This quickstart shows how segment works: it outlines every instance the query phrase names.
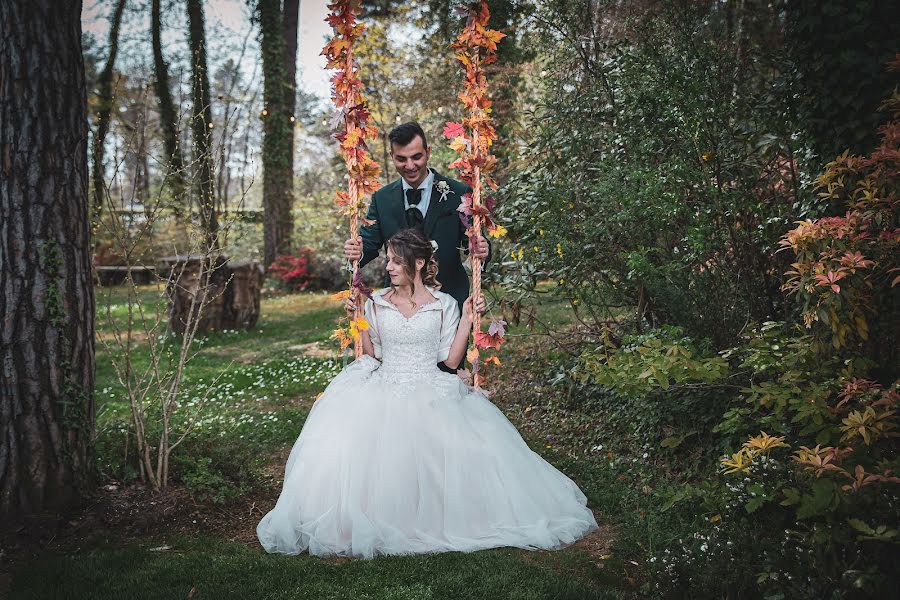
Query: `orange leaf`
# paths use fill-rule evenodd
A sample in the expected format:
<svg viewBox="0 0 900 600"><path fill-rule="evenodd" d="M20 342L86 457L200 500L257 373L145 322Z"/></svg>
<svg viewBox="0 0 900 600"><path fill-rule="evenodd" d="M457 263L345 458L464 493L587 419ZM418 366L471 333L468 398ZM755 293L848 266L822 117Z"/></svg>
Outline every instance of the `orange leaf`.
<svg viewBox="0 0 900 600"><path fill-rule="evenodd" d="M467 351L466 358L468 362L473 363L477 361L479 356L479 351L475 346Z"/></svg>

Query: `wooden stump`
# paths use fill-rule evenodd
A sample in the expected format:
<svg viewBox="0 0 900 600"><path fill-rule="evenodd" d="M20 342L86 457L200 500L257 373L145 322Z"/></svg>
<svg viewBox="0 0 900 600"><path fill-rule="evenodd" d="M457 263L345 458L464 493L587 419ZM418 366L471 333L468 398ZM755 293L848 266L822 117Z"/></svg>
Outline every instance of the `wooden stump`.
<svg viewBox="0 0 900 600"><path fill-rule="evenodd" d="M260 296L264 275L264 270L258 261L245 260L230 262L231 277L231 284L226 288L230 295L230 301L226 303L226 322L230 324L225 328L234 329L252 329L258 320L260 311Z"/></svg>
<svg viewBox="0 0 900 600"><path fill-rule="evenodd" d="M208 281L201 281L202 256L166 256L162 261L168 274L167 287L169 323L170 330L180 334L184 332L189 319L192 302L194 303L194 318L199 318L197 334L228 329L252 329L259 318L260 304L260 293L264 276L262 266L256 261L231 261L226 257L215 258L214 267L204 276Z"/></svg>

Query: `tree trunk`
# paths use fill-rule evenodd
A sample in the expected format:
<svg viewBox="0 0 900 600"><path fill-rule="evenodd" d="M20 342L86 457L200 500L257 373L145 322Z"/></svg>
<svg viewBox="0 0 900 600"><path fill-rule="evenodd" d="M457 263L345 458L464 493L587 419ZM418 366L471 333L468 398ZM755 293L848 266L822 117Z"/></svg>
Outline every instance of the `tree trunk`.
<svg viewBox="0 0 900 600"><path fill-rule="evenodd" d="M296 121L295 115L297 96L296 67L298 43L298 23L300 4L299 0L284 0L283 15L284 56L286 83L286 104L285 108L289 123L289 136L285 170L290 182L290 196L288 202L289 213L293 207L294 200L293 195L294 157L294 128ZM293 232L289 232L289 237Z"/></svg>
<svg viewBox="0 0 900 600"><path fill-rule="evenodd" d="M114 103L112 84L114 65L118 49L119 31L126 0L119 0L116 4L113 15L109 36L109 54L106 64L97 81L97 121L92 150L93 211L92 216L92 224L95 228L99 224L106 196L103 165L104 159L104 142L109 129L111 114Z"/></svg>
<svg viewBox="0 0 900 600"><path fill-rule="evenodd" d="M290 119L292 102L287 99L288 84L285 69L284 32L282 13L279 0L259 0L257 6L260 25L264 80L263 146L262 150L263 172L264 246L264 261L267 266L273 262L278 254L290 253L293 224L291 209L293 204L292 183L293 124Z"/></svg>
<svg viewBox="0 0 900 600"><path fill-rule="evenodd" d="M87 155L88 126L84 68L81 44L81 2L59 2L55 0L3 0L0 4L0 280L0 486L0 518L72 506L90 479L94 407L94 296L92 287Z"/></svg>
<svg viewBox="0 0 900 600"><path fill-rule="evenodd" d="M296 96L296 65L298 42L298 32L299 0L284 0L283 17L284 58L286 85L288 86L287 96L289 109L292 115L295 108Z"/></svg>
<svg viewBox="0 0 900 600"><path fill-rule="evenodd" d="M193 158L195 169L195 185L201 224L205 237L205 250L218 248L218 224L215 206L211 146L211 125L213 124L205 42L203 5L201 0L187 0L187 7L189 26L189 39L192 62L192 107Z"/></svg>
<svg viewBox="0 0 900 600"><path fill-rule="evenodd" d="M185 210L186 200L186 186L184 170L184 162L179 143L178 116L170 90L168 68L162 54L161 31L160 0L152 0L151 14L151 29L154 60L155 82L155 90L158 101L160 118L166 155L169 162L168 170L172 199L171 206L176 216L180 218Z"/></svg>

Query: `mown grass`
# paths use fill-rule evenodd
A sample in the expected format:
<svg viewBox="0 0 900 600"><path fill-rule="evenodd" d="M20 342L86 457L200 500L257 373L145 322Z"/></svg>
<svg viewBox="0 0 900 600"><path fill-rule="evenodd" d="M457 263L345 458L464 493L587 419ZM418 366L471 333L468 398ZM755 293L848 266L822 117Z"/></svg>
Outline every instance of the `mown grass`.
<svg viewBox="0 0 900 600"><path fill-rule="evenodd" d="M20 599L53 598L130 598L134 600L164 598L293 598L399 600L404 599L595 599L628 597L613 556L598 557L578 547L556 552L528 552L511 549L420 556L384 557L368 561L268 555L260 548L209 537L191 538L151 533L138 544L116 543L90 547L65 555L48 551L15 572L10 597ZM315 345L328 339L339 310L327 296L314 293L263 298L261 318L255 331L211 333L196 345L200 352L190 364L184 380L183 409L199 411L198 427L172 457L176 482L186 485L202 503L227 503L264 485L258 471L294 442L313 399L341 367L339 359L324 357L331 344ZM98 463L106 476L126 481L135 477L134 458L122 454L129 415L128 405L115 378L110 351L98 345ZM614 490L622 487L613 472L543 447L539 440L528 441L582 485L592 505L610 516L619 509ZM98 297L98 320L104 320L104 301L112 305L111 315L121 325L127 314L123 289L113 288L107 301ZM548 302L541 309L553 323L566 322L566 306ZM139 289L147 307L163 301L156 288ZM148 365L146 345L139 341L133 356L135 365ZM198 400L213 386L204 404ZM109 326L97 326L102 336Z"/></svg>
<svg viewBox="0 0 900 600"><path fill-rule="evenodd" d="M176 540L160 551L138 546L122 548L104 547L67 557L45 556L16 578L11 597L18 600L57 599L92 599L169 600L175 598L257 599L374 600L433 600L538 599L580 600L614 598L619 596L598 589L586 581L548 570L539 564L523 560L521 551L504 549L467 554L449 553L436 555L383 557L372 560L330 560L307 556L271 556L244 546L206 538Z"/></svg>

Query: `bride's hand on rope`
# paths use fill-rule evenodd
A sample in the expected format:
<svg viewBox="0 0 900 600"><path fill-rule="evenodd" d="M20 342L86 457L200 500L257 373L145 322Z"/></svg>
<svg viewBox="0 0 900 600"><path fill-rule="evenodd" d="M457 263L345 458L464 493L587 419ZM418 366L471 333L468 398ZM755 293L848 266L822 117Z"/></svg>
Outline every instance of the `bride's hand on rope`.
<svg viewBox="0 0 900 600"><path fill-rule="evenodd" d="M463 307L463 319L470 323L474 320L473 309L473 299L470 295L465 301ZM479 295L477 303L474 306L474 313L481 314L485 311L486 307L485 299L483 295Z"/></svg>
<svg viewBox="0 0 900 600"><path fill-rule="evenodd" d="M483 296L479 295L478 301L474 303L472 297L467 298L463 304L463 313L460 320L457 331L451 345L448 357L443 363L451 368L455 368L461 365L466 352L471 331L471 327L475 314L480 315L485 309L485 300Z"/></svg>
<svg viewBox="0 0 900 600"><path fill-rule="evenodd" d="M355 315L355 313L357 306L358 290L353 289L350 295L344 301L344 306L345 310L351 317Z"/></svg>

